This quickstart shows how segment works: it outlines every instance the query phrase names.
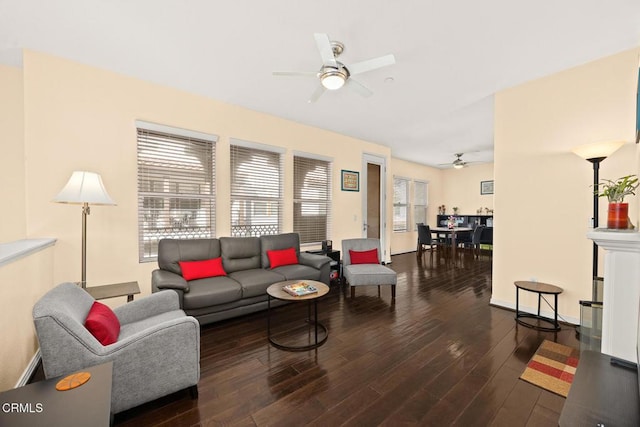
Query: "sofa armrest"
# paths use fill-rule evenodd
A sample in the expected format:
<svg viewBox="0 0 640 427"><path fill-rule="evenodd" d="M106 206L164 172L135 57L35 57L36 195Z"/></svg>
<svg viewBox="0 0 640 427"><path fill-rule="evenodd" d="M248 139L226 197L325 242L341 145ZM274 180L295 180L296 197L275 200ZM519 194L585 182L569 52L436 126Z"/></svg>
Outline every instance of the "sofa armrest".
<svg viewBox="0 0 640 427"><path fill-rule="evenodd" d="M176 292L163 291L151 294L145 297L117 307L113 310L121 324L125 324L135 322L153 316L167 312L180 309L178 294Z"/></svg>
<svg viewBox="0 0 640 427"><path fill-rule="evenodd" d="M159 290L166 289L172 289L179 290L185 292L189 292L189 286L187 281L181 276L175 273L165 270L157 269L152 272L152 287Z"/></svg>
<svg viewBox="0 0 640 427"><path fill-rule="evenodd" d="M299 262L304 265L305 265L321 270L323 266L330 263L332 259L330 257L322 255L308 253L304 252L300 252Z"/></svg>

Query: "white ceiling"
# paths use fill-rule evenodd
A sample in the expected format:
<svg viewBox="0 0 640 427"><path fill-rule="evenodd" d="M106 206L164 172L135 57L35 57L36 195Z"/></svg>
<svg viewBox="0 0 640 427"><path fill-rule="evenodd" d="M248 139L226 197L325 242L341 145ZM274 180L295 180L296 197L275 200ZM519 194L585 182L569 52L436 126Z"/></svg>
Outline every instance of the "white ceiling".
<svg viewBox="0 0 640 427"><path fill-rule="evenodd" d="M232 0L0 0L0 63L19 65L22 48L37 50L109 70L199 94L258 111L389 146L394 157L434 166L453 161L456 152L463 152L467 161L493 161L493 95L497 91L640 45L640 0L543 0L533 1L493 0L478 1L388 0ZM272 71L313 71L319 69L321 60L312 33L324 33L346 45L341 58L346 65L393 52L397 64L357 76L359 80L375 92L367 99L348 89L325 93L316 103L306 103L318 84L314 79L274 77Z"/></svg>

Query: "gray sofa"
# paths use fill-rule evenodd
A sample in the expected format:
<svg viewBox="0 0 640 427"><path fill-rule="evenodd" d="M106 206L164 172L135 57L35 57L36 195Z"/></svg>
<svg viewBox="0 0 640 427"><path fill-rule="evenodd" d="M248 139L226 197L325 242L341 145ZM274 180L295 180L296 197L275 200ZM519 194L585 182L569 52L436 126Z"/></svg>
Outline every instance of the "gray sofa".
<svg viewBox="0 0 640 427"><path fill-rule="evenodd" d="M276 282L287 280L317 280L329 285L330 265L331 258L325 256L300 252L299 236L296 232L258 237L224 237L208 239L194 239L190 240L164 239L159 242L158 255L158 268L152 272L152 292L170 289L178 293L181 308L189 315L196 317L202 325L266 309L267 305L266 288ZM226 275L187 281L182 277L179 262L204 260L221 257ZM287 249L294 247L299 260L299 264L280 266L271 270L267 251Z"/></svg>

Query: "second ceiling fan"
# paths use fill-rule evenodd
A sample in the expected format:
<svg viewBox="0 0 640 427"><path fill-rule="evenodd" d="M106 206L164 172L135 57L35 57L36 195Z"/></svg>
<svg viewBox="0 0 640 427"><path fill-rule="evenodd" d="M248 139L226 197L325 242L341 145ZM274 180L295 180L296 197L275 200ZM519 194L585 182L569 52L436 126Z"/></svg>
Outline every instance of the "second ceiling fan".
<svg viewBox="0 0 640 427"><path fill-rule="evenodd" d="M390 54L352 64L347 67L337 59L344 50L344 45L340 42L330 40L327 34L321 33L315 33L314 37L319 50L322 61L322 65L319 71L299 72L272 72L277 76L293 76L314 77L319 79L319 84L317 88L310 98L308 102L315 102L327 90L337 90L345 86L350 88L364 97L370 97L373 93L371 90L361 83L351 77L351 76L360 74L396 63L394 55Z"/></svg>
<svg viewBox="0 0 640 427"><path fill-rule="evenodd" d="M440 164L442 166L452 166L453 168L460 169L465 167L469 162L462 160L462 155L463 157L464 153L456 153L455 155L456 159L453 162Z"/></svg>

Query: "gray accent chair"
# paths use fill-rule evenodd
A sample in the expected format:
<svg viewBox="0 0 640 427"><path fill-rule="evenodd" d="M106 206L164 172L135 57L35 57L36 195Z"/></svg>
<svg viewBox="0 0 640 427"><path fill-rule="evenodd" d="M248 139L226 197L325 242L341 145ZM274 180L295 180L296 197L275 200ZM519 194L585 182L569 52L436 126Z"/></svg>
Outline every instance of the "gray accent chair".
<svg viewBox="0 0 640 427"><path fill-rule="evenodd" d="M117 342L104 346L84 327L84 321L95 300L86 291L71 283L63 283L48 291L33 307L33 318L42 356L43 367L46 378L56 377L111 361L113 366L111 413L115 414L180 390L190 388L192 398L197 398L197 385L200 375L200 327L197 321L179 309L178 296L175 292L160 292L117 307L113 310L122 326Z"/></svg>
<svg viewBox="0 0 640 427"><path fill-rule="evenodd" d="M355 286L378 285L378 295L380 295L380 286L385 285L391 286L391 290L392 298L395 298L396 293L397 275L395 271L381 264L352 264L349 250L358 251L366 251L374 249L378 249L378 257L381 253L380 239L366 238L358 238L354 239L346 239L342 241L343 276L351 290L351 298L355 297Z"/></svg>

